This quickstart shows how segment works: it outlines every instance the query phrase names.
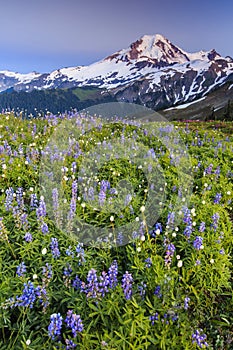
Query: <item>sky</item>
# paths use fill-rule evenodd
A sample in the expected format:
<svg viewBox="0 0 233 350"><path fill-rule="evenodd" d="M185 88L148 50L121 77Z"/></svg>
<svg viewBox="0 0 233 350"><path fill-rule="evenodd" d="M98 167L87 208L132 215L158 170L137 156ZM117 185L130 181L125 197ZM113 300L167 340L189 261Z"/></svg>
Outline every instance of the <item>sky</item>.
<svg viewBox="0 0 233 350"><path fill-rule="evenodd" d="M125 48L145 34L162 34L176 45L189 52L204 50L209 50L213 48L223 56L229 55L233 58L233 1L229 0L145 0L40 0L0 0L0 70L10 70L22 73L27 73L32 71L43 72L49 72L58 68L91 64L121 49Z"/></svg>

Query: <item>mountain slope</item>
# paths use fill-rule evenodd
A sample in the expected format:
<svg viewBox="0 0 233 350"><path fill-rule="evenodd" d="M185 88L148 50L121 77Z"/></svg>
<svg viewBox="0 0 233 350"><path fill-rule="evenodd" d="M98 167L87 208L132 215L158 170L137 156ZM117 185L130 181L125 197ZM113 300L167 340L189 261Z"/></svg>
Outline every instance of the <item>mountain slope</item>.
<svg viewBox="0 0 233 350"><path fill-rule="evenodd" d="M59 89L90 86L107 90L119 101L138 103L156 110L168 108L180 103L189 102L202 97L206 95L227 81L233 81L233 59L229 57L224 58L214 50L203 52L189 53L180 48L172 43L162 35L159 34L155 35L145 35L125 49L120 50L98 62L87 66L81 66L59 69L50 73L42 74L36 73L22 74L5 71L0 71L0 91L4 91L12 87L15 91L24 91L29 92L35 90Z"/></svg>
<svg viewBox="0 0 233 350"><path fill-rule="evenodd" d="M177 120L187 119L192 120L198 120L220 119L233 120L233 84L229 82L228 83L224 83L221 87L217 88L205 96L200 99L187 103L183 104L161 111L161 114L168 119Z"/></svg>

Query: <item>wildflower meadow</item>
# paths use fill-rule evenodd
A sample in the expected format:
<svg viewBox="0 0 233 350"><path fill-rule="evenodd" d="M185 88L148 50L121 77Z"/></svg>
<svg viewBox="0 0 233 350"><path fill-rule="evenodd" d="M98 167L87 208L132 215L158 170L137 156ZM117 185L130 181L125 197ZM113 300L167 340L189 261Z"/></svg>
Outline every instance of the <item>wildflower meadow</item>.
<svg viewBox="0 0 233 350"><path fill-rule="evenodd" d="M23 119L8 112L0 115L0 350L72 349L151 350L233 349L233 278L232 271L233 243L232 216L233 184L233 147L232 122L157 122L156 124L118 118L104 121L97 117L83 115L73 112L56 115L48 113L44 117ZM67 142L65 152L61 145Z"/></svg>

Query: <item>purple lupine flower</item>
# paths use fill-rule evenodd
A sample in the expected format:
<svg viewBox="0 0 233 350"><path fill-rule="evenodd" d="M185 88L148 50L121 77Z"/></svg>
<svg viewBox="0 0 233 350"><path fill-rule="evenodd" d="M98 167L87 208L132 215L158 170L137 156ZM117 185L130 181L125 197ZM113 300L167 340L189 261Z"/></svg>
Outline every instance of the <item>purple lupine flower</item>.
<svg viewBox="0 0 233 350"><path fill-rule="evenodd" d="M20 277L24 276L24 275L26 272L26 266L24 262L20 263L17 267L17 269L16 274Z"/></svg>
<svg viewBox="0 0 233 350"><path fill-rule="evenodd" d="M115 259L109 268L108 272L109 280L109 288L112 289L116 287L117 283L118 267L117 261Z"/></svg>
<svg viewBox="0 0 233 350"><path fill-rule="evenodd" d="M24 283L24 288L21 296L17 297L16 296L16 301L15 306L20 306L33 308L34 303L36 299L36 291L34 286L32 282L30 281L26 282L28 283Z"/></svg>
<svg viewBox="0 0 233 350"><path fill-rule="evenodd" d="M64 276L70 276L72 272L72 269L70 264L66 264L68 265L64 268L63 273Z"/></svg>
<svg viewBox="0 0 233 350"><path fill-rule="evenodd" d="M63 318L62 317L60 314L61 313L55 313L50 316L50 323L48 327L48 332L50 337L54 340L56 336L60 336L61 333L62 323Z"/></svg>
<svg viewBox="0 0 233 350"><path fill-rule="evenodd" d="M222 197L221 193L217 193L214 199L214 204L219 204Z"/></svg>
<svg viewBox="0 0 233 350"><path fill-rule="evenodd" d="M148 258L147 258L143 261L147 264L145 265L148 269L149 268L152 266L152 261L150 257Z"/></svg>
<svg viewBox="0 0 233 350"><path fill-rule="evenodd" d="M28 219L27 220L28 214L26 213L22 213L20 216L20 222L24 229L26 230L29 226Z"/></svg>
<svg viewBox="0 0 233 350"><path fill-rule="evenodd" d="M174 223L175 215L175 213L173 212L169 212L167 217L167 221L166 225L172 227Z"/></svg>
<svg viewBox="0 0 233 350"><path fill-rule="evenodd" d="M200 348L207 347L208 347L208 343L206 341L207 336L205 334L201 334L202 330L196 330L192 335L192 343L196 343Z"/></svg>
<svg viewBox="0 0 233 350"><path fill-rule="evenodd" d="M47 263L46 264L46 265L42 267L42 272L47 281L51 279L52 277L52 266Z"/></svg>
<svg viewBox="0 0 233 350"><path fill-rule="evenodd" d="M50 249L51 247L52 254L54 258L56 258L60 256L60 252L58 246L58 242L57 238L53 238L52 236L51 240Z"/></svg>
<svg viewBox="0 0 233 350"><path fill-rule="evenodd" d="M213 214L212 219L213 221L211 225L213 228L215 232L216 232L216 231L218 227L218 222L220 217L218 213L214 213L216 214Z"/></svg>
<svg viewBox="0 0 233 350"><path fill-rule="evenodd" d="M46 216L46 205L43 197L41 197L38 208L36 210L37 218L40 219Z"/></svg>
<svg viewBox="0 0 233 350"><path fill-rule="evenodd" d="M32 210L38 207L38 202L37 195L34 193L33 192L30 196L30 207Z"/></svg>
<svg viewBox="0 0 233 350"><path fill-rule="evenodd" d="M14 196L14 191L12 187L11 187L7 189L6 192L5 207L6 211L10 211L13 207L12 205L14 197L13 194Z"/></svg>
<svg viewBox="0 0 233 350"><path fill-rule="evenodd" d="M78 275L76 275L74 281L73 279L72 286L75 288L73 289L80 290L82 289L82 282L80 278L79 279Z"/></svg>
<svg viewBox="0 0 233 350"><path fill-rule="evenodd" d="M151 173L153 168L151 164L149 164L147 168L149 173Z"/></svg>
<svg viewBox="0 0 233 350"><path fill-rule="evenodd" d="M149 316L149 319L151 322L153 326L155 322L156 321L158 320L158 313L154 313L156 314Z"/></svg>
<svg viewBox="0 0 233 350"><path fill-rule="evenodd" d="M77 345L77 344L72 341L73 340L65 339L66 346L66 350L70 350L75 348Z"/></svg>
<svg viewBox="0 0 233 350"><path fill-rule="evenodd" d="M157 233L160 232L158 233L162 233L163 229L162 228L162 224L160 223L156 223L154 226L153 230L149 232L150 236L154 238L155 238Z"/></svg>
<svg viewBox="0 0 233 350"><path fill-rule="evenodd" d="M97 274L95 269L91 269L88 273L87 280L88 284L85 285L84 290L87 295L87 297L97 298L97 294L99 293L99 287Z"/></svg>
<svg viewBox="0 0 233 350"><path fill-rule="evenodd" d="M77 199L77 193L78 185L77 180L74 180L72 183L72 198Z"/></svg>
<svg viewBox="0 0 233 350"><path fill-rule="evenodd" d="M191 225L187 225L185 229L184 230L183 234L188 238L190 238L191 234L192 234L193 228Z"/></svg>
<svg viewBox="0 0 233 350"><path fill-rule="evenodd" d="M146 287L147 287L146 283L142 282L141 281L141 285L138 286L138 288L140 295L142 298L143 299L144 299L146 292Z"/></svg>
<svg viewBox="0 0 233 350"><path fill-rule="evenodd" d="M191 212L187 207L183 207L183 214L184 212L183 222L189 226L192 225L192 221Z"/></svg>
<svg viewBox="0 0 233 350"><path fill-rule="evenodd" d="M109 281L109 275L105 272L103 271L101 276L99 278L100 281L99 282L98 288L100 293L103 298L108 291Z"/></svg>
<svg viewBox="0 0 233 350"><path fill-rule="evenodd" d="M181 198L182 198L182 189L180 187L178 190L178 197Z"/></svg>
<svg viewBox="0 0 233 350"><path fill-rule="evenodd" d="M129 300L131 298L132 294L132 290L133 278L131 274L126 271L124 275L123 276L122 280L122 284L121 286L123 290L126 300Z"/></svg>
<svg viewBox="0 0 233 350"><path fill-rule="evenodd" d="M32 239L32 234L28 232L27 231L24 237L24 238L27 243L32 242L33 238Z"/></svg>
<svg viewBox="0 0 233 350"><path fill-rule="evenodd" d="M108 180L102 180L100 185L100 189L105 192L108 190L106 189L110 189L110 184Z"/></svg>
<svg viewBox="0 0 233 350"><path fill-rule="evenodd" d="M53 209L56 214L57 212L59 207L58 192L57 188L54 188L52 191L52 195Z"/></svg>
<svg viewBox="0 0 233 350"><path fill-rule="evenodd" d="M16 200L18 205L19 206L17 207L22 209L24 206L23 194L23 190L20 186L16 191Z"/></svg>
<svg viewBox="0 0 233 350"><path fill-rule="evenodd" d="M82 332L84 328L82 322L80 315L75 314L72 310L68 310L67 315L65 320L65 324L66 322L68 328L71 328L74 339L76 337L78 332Z"/></svg>
<svg viewBox="0 0 233 350"><path fill-rule="evenodd" d="M72 220L74 218L76 210L76 199L73 197L72 196L70 203L70 210L68 214L68 220Z"/></svg>
<svg viewBox="0 0 233 350"><path fill-rule="evenodd" d="M166 266L170 266L172 258L174 254L176 248L175 248L174 244L170 243L168 245L167 243L166 249L165 260L165 264Z"/></svg>
<svg viewBox="0 0 233 350"><path fill-rule="evenodd" d="M196 237L193 242L193 247L198 250L200 250L203 245L203 238L200 236L196 236Z"/></svg>
<svg viewBox="0 0 233 350"><path fill-rule="evenodd" d="M44 311L46 309L49 304L49 298L45 287L43 286L38 286L36 289L36 296L38 297L39 301L43 307Z"/></svg>
<svg viewBox="0 0 233 350"><path fill-rule="evenodd" d="M42 222L41 227L41 231L44 235L48 233L49 231L48 225L44 222Z"/></svg>
<svg viewBox="0 0 233 350"><path fill-rule="evenodd" d="M72 174L73 173L75 173L77 168L77 166L76 162L72 162L71 167Z"/></svg>
<svg viewBox="0 0 233 350"><path fill-rule="evenodd" d="M154 295L155 295L159 298L161 298L162 297L161 288L159 285L155 288Z"/></svg>
<svg viewBox="0 0 233 350"><path fill-rule="evenodd" d="M220 171L220 166L217 166L217 167L214 173L216 176L216 178L218 178L220 174L221 170Z"/></svg>
<svg viewBox="0 0 233 350"><path fill-rule="evenodd" d="M92 186L88 188L88 192L87 197L88 195L88 200L93 201L95 197L94 195L95 193L94 194L94 189Z"/></svg>
<svg viewBox="0 0 233 350"><path fill-rule="evenodd" d="M125 197L124 204L125 207L128 206L128 205L131 201L132 199L132 195L131 194L127 194Z"/></svg>
<svg viewBox="0 0 233 350"><path fill-rule="evenodd" d="M83 247L83 243L79 243L76 247L77 258L78 256L79 260L79 263L77 264L82 265L80 264L85 263L86 259L85 258L85 252Z"/></svg>
<svg viewBox="0 0 233 350"><path fill-rule="evenodd" d="M189 297L185 297L184 302L184 309L187 310L189 306L190 298Z"/></svg>
<svg viewBox="0 0 233 350"><path fill-rule="evenodd" d="M199 232L201 233L205 231L206 225L205 227L205 222L201 222L201 223L199 227Z"/></svg>
<svg viewBox="0 0 233 350"><path fill-rule="evenodd" d="M204 173L208 175L210 175L212 172L213 164L211 164L205 169Z"/></svg>
<svg viewBox="0 0 233 350"><path fill-rule="evenodd" d="M100 190L98 198L99 198L99 202L100 206L104 206L103 205L106 199L106 195L105 191L101 190Z"/></svg>
<svg viewBox="0 0 233 350"><path fill-rule="evenodd" d="M118 246L119 246L123 245L124 239L123 233L121 232L119 232L117 236L116 242Z"/></svg>

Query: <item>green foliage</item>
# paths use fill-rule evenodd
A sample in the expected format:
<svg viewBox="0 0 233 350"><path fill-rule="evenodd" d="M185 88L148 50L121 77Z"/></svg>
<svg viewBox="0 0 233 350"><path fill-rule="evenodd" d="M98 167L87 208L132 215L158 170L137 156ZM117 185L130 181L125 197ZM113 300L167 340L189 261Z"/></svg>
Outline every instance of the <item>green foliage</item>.
<svg viewBox="0 0 233 350"><path fill-rule="evenodd" d="M232 155L233 139L216 130L204 130L205 124L192 124L185 131L185 125L179 123L180 135L188 148L193 169L194 183L189 205L192 228L189 238L184 233L186 225L182 217L177 227L168 228L167 219L179 190L173 188L179 184L177 169L171 162L167 151L163 152L159 162L166 176L166 201L159 220L164 230L153 235L148 230L125 246L81 246L73 236L69 236L57 228L53 220L47 214L43 221L48 225L48 233L44 234L35 210L30 208L30 198L32 193L40 195L38 180L41 152L57 124L51 119L22 120L9 115L2 115L0 119L1 140L0 147L0 277L1 284L0 303L0 350L43 349L65 349L65 339L72 339L77 345L77 349L105 349L192 350L200 348L193 341L192 334L198 329L207 336L208 348L214 350L231 350L233 345L232 260L232 192L233 160ZM108 180L114 187L121 178L128 178L136 190L145 178L144 173L125 158L105 163L100 169L99 180ZM117 285L103 296L99 293L93 298L73 285L76 277L86 284L89 271L94 268L99 277L103 271L107 272L114 261L118 264ZM125 127L120 124L107 124L101 129L83 136L80 148L87 153L92 144L105 140L114 130L116 137L123 134L123 127L125 136L133 136L136 129L132 124ZM46 295L43 299L36 298L32 306L13 306L13 302L22 294L24 283L33 282L34 287L45 287ZM90 205L83 209L78 202L77 211L85 220L98 225L109 223L109 216L102 212L96 214ZM148 184L145 180L132 202L135 212L133 216L126 207L124 214L126 222L137 216L146 201L145 190ZM74 337L64 322L69 309L81 317L84 329ZM63 318L61 337L50 338L48 331L50 316L59 312ZM15 194L19 186L23 188L24 207L18 207L17 196L13 197L11 205L15 210L6 208L6 189L13 188ZM150 149L161 150L161 143L138 130L139 140ZM125 296L122 279L127 270L133 276L132 295L128 300ZM176 248L170 262L166 264L167 239ZM51 238L58 238L60 255L55 258L51 248ZM71 196L71 173L67 172L70 181L63 182L68 202ZM203 249L196 249L193 244L197 235L203 237ZM74 159L72 154L64 160L64 164L69 170ZM20 276L15 272L23 261L27 271ZM216 229L213 223L213 217L217 212L219 216ZM44 268L49 265L53 270L50 278ZM202 233L199 229L201 222L205 222L205 229ZM26 232L32 235L32 241L25 240ZM183 306L187 296L190 300L187 309ZM221 193L221 199L215 203L216 193ZM76 160L78 169L82 161L81 157ZM28 224L21 219L26 212ZM11 148L11 152L7 149L6 142ZM156 315L153 322L150 318Z"/></svg>

